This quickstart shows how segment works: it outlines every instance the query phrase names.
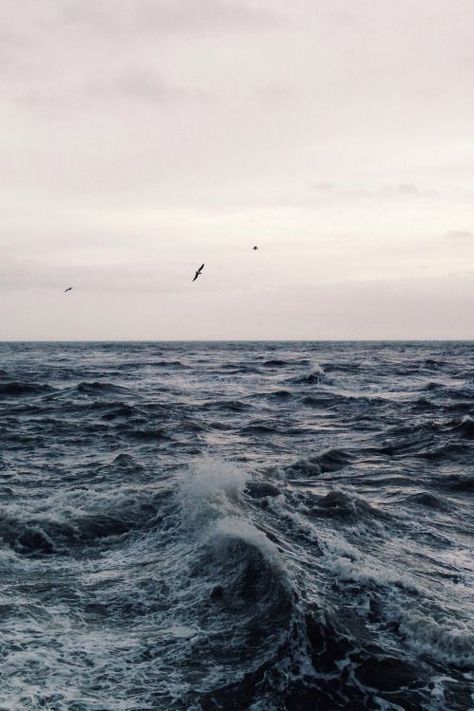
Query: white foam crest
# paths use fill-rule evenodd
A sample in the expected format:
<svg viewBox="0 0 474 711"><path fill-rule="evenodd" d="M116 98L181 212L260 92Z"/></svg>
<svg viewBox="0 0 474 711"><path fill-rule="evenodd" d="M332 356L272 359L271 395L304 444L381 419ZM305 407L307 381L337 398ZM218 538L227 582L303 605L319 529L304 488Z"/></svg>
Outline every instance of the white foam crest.
<svg viewBox="0 0 474 711"><path fill-rule="evenodd" d="M243 509L239 506L240 498L251 475L249 471L235 464L210 458L203 458L194 463L191 475L181 486L180 493L184 522L190 524L199 530L208 543L218 546L227 539L240 540L257 549L269 564L281 571L285 570L276 545L250 521L244 518Z"/></svg>
<svg viewBox="0 0 474 711"><path fill-rule="evenodd" d="M389 568L381 562L370 561L360 558L356 561L343 556L332 559L331 566L334 572L343 580L350 580L356 582L374 582L380 585L394 584L399 585L407 590L418 591L415 581L408 575Z"/></svg>
<svg viewBox="0 0 474 711"><path fill-rule="evenodd" d="M145 498L147 491L150 496L160 490L155 484L148 485L144 484L138 487L134 485L123 485L111 491L109 487L103 490L91 488L85 489L74 489L53 494L47 503L43 508L47 511L52 509L64 516L92 513L106 511L118 508L125 503L130 507L135 503L139 504Z"/></svg>
<svg viewBox="0 0 474 711"><path fill-rule="evenodd" d="M0 693L0 709L34 709L43 707L45 698L54 697L54 709L65 711L75 705L92 709L114 708L118 711L130 708L129 701L118 701L126 689L130 650L139 652L139 642L135 637L102 629L94 634L88 629L71 628L70 621L63 615L63 625L57 624L48 631L38 623L32 624L26 621L15 625L6 637L6 652L2 661L2 675ZM109 671L108 656L113 655L116 668L101 690L99 700L96 692L88 686L93 684L95 674L99 678ZM21 647L16 646L18 638L23 640ZM139 708L152 708L144 704Z"/></svg>
<svg viewBox="0 0 474 711"><path fill-rule="evenodd" d="M34 499L26 504L23 500L17 504L11 504L8 508L9 517L28 524L32 517L37 524L46 523L73 523L79 518L99 513L114 514L126 506L128 511L135 506L139 507L146 498L147 493L151 496L157 493L160 489L154 484L137 486L130 485L122 486L113 491L90 488L65 489L57 491L48 496L38 499Z"/></svg>
<svg viewBox="0 0 474 711"><path fill-rule="evenodd" d="M3 541L0 535L0 544L2 544L2 548L0 548L0 566L4 569L10 568L17 565L23 563L14 552L9 548L3 548Z"/></svg>
<svg viewBox="0 0 474 711"><path fill-rule="evenodd" d="M238 508L239 499L250 476L249 472L235 464L206 457L194 462L190 477L183 482L180 489L180 497L184 520L196 524L203 518L215 518L221 515L229 514L234 515Z"/></svg>
<svg viewBox="0 0 474 711"><path fill-rule="evenodd" d="M326 562L336 575L344 580L367 583L373 582L380 585L398 585L410 591L418 591L419 589L414 578L408 574L391 567L384 561L379 561L364 555L357 548L346 541L334 538L330 542L319 540L326 554Z"/></svg>
<svg viewBox="0 0 474 711"><path fill-rule="evenodd" d="M257 549L272 566L283 571L284 568L276 546L263 532L259 530L253 525L241 518L230 516L218 520L210 533L224 538L229 537L233 539L239 539Z"/></svg>
<svg viewBox="0 0 474 711"><path fill-rule="evenodd" d="M404 707L387 700L379 696L375 696L375 699L378 705L377 711L405 711Z"/></svg>
<svg viewBox="0 0 474 711"><path fill-rule="evenodd" d="M395 589L391 589L392 594L386 599L388 604L386 613L391 620L399 623L400 632L411 647L419 653L428 655L442 664L451 663L469 666L474 665L474 631L458 620L449 619L435 620L426 609L406 607L406 599ZM415 578L383 562L364 555L356 548L346 541L336 538L321 544L326 552L326 561L337 576L343 580L366 583L373 582L377 584L401 587L408 591L420 592L420 588L417 584Z"/></svg>
<svg viewBox="0 0 474 711"><path fill-rule="evenodd" d="M430 656L443 664L447 663L460 664L470 667L474 666L474 632L468 629L466 625L461 626L458 621L458 628L454 627L452 623L448 626L424 614L403 610L401 617L400 631L415 649Z"/></svg>

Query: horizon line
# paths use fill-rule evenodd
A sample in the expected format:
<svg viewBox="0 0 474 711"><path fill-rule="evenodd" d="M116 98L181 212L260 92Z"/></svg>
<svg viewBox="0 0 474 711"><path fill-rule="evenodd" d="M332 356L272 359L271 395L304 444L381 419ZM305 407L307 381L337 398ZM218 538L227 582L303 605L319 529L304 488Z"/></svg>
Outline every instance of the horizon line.
<svg viewBox="0 0 474 711"><path fill-rule="evenodd" d="M194 339L189 339L0 339L0 344L46 343L50 344L61 343L171 343L474 343L474 338L424 338L420 339L406 338L326 338L314 339L308 338L284 339L241 339L237 338L223 339Z"/></svg>

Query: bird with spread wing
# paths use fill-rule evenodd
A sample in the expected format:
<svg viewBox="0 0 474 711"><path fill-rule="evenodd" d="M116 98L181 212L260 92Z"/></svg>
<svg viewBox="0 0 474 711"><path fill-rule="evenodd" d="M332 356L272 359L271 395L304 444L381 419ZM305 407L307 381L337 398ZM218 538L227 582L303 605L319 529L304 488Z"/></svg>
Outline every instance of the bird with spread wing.
<svg viewBox="0 0 474 711"><path fill-rule="evenodd" d="M192 281L194 282L201 274L204 267L204 262L200 267L195 273L195 275Z"/></svg>

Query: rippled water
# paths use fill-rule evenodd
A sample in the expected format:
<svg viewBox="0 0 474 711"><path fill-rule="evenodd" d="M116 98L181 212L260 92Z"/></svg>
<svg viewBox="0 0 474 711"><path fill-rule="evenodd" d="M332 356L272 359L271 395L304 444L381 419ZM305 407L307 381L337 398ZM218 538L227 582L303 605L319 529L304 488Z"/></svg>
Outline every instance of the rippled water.
<svg viewBox="0 0 474 711"><path fill-rule="evenodd" d="M87 344L0 344L0 571L0 709L322 709L467 709L473 707L474 618L472 560L474 465L474 345L467 343L91 343Z"/></svg>

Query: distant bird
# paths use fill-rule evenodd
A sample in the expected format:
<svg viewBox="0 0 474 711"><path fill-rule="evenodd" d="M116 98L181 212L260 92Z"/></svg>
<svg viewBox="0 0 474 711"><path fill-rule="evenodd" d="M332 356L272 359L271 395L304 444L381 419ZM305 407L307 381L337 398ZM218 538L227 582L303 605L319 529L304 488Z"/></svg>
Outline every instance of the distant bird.
<svg viewBox="0 0 474 711"><path fill-rule="evenodd" d="M66 289L65 289L64 293L71 291L73 289L72 285L71 287L69 287Z"/></svg>
<svg viewBox="0 0 474 711"><path fill-rule="evenodd" d="M192 281L194 282L201 274L204 267L204 262L199 269L195 272L195 275Z"/></svg>
<svg viewBox="0 0 474 711"><path fill-rule="evenodd" d="M258 248L257 246L253 246L253 248L254 251L259 249Z"/></svg>

